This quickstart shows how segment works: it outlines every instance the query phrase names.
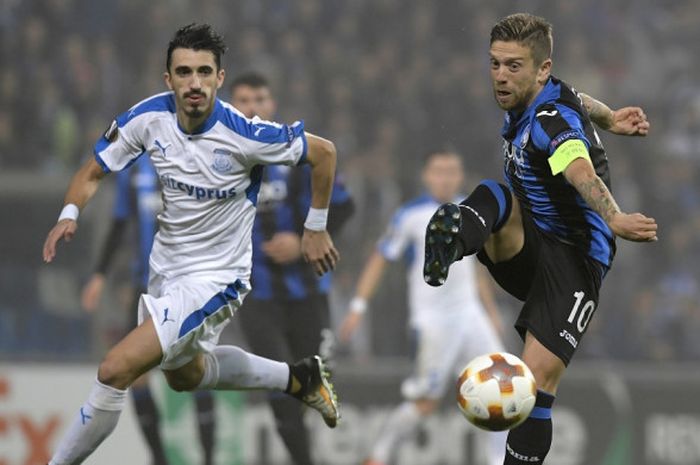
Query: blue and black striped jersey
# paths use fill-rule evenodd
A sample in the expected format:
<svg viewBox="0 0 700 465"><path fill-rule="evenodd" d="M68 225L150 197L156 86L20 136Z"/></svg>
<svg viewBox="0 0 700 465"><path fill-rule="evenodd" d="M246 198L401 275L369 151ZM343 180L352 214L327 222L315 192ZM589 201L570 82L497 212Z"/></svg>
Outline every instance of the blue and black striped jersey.
<svg viewBox="0 0 700 465"><path fill-rule="evenodd" d="M539 229L565 243L573 245L605 266L610 268L615 252L614 236L605 221L589 207L574 187L569 184L562 173L553 176L548 159L561 144L569 140L581 140L586 146L596 173L610 189L610 180L607 158L601 142L575 90L555 77L550 77L547 83L531 105L521 114L507 113L502 131L505 162L504 172L506 181L524 209L528 211Z"/></svg>
<svg viewBox="0 0 700 465"><path fill-rule="evenodd" d="M265 167L258 199L256 216L253 227L253 262L251 279L252 289L250 297L261 300L283 299L288 300L296 300L306 298L316 294L326 294L329 290L333 273L326 273L320 278L316 275L311 266L301 259L289 264L278 264L271 260L262 249L262 245L276 233L285 231L301 234L303 230L303 225L311 203L311 168L307 165L294 168L274 165ZM330 204L328 229L332 234L352 215L353 207L351 197L337 175Z"/></svg>

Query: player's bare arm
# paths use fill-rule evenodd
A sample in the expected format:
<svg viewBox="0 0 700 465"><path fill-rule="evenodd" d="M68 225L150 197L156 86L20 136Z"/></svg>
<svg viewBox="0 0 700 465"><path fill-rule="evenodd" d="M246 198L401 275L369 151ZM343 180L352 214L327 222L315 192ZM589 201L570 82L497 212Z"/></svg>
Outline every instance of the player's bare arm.
<svg viewBox="0 0 700 465"><path fill-rule="evenodd" d="M375 250L368 260L359 278L356 290L355 295L351 302L347 313L339 329L339 338L341 342L347 343L358 326L367 308L367 302L374 294L378 285L382 278L387 262L385 257Z"/></svg>
<svg viewBox="0 0 700 465"><path fill-rule="evenodd" d="M657 240L657 225L654 219L639 213L629 214L622 212L606 185L595 172L589 160L582 158L577 158L569 164L565 170L564 175L569 183L574 186L590 207L598 213L607 223L615 235L627 240L638 242L648 242Z"/></svg>
<svg viewBox="0 0 700 465"><path fill-rule="evenodd" d="M336 167L336 150L333 143L323 138L306 133L308 147L307 152L307 161L311 167L311 182L312 196L310 213L324 211L326 215L329 207ZM325 226L325 220L321 220L316 226L309 223L310 219L307 219L302 238L302 254L306 261L312 265L317 274L321 275L334 269L340 257Z"/></svg>
<svg viewBox="0 0 700 465"><path fill-rule="evenodd" d="M74 176L71 181L64 200L64 205L74 204L81 211L96 191L100 181L105 175L104 171L94 158L90 158L78 171ZM43 251L43 258L46 263L50 263L56 255L56 246L59 240L70 241L75 234L77 227L77 221L72 219L62 219L49 232L44 244Z"/></svg>
<svg viewBox="0 0 700 465"><path fill-rule="evenodd" d="M612 133L620 135L641 136L646 136L650 128L650 124L643 110L639 107L633 106L621 108L617 110L613 110L606 104L584 93L579 93L584 107L586 108L592 121L599 127Z"/></svg>

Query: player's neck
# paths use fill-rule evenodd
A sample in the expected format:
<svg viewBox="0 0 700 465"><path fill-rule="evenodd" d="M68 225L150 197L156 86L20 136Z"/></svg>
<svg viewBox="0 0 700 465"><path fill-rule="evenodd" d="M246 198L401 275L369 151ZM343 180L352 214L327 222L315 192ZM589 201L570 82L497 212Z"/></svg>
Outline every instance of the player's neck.
<svg viewBox="0 0 700 465"><path fill-rule="evenodd" d="M183 110L179 110L177 113L178 124L183 131L188 134L192 134L196 132L206 121L211 115L214 109L214 105L205 113L200 116L194 117L189 116L185 114Z"/></svg>

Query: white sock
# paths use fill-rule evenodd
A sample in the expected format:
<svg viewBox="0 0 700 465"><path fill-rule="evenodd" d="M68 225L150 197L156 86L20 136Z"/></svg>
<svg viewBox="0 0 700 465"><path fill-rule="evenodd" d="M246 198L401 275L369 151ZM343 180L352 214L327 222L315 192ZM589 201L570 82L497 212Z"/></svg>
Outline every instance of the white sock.
<svg viewBox="0 0 700 465"><path fill-rule="evenodd" d="M489 465L502 465L504 460L508 431L494 432L483 431L479 430L478 434L484 434L488 435L488 448L487 452L488 462Z"/></svg>
<svg viewBox="0 0 700 465"><path fill-rule="evenodd" d="M216 346L212 352L204 354L205 366L205 373L197 389L234 390L273 389L285 390L289 380L289 367L286 363L268 359L246 352L237 346Z"/></svg>
<svg viewBox="0 0 700 465"><path fill-rule="evenodd" d="M86 403L81 407L75 420L61 440L49 465L73 465L82 463L101 443L114 429L125 403L127 391L114 388L103 384L96 380Z"/></svg>
<svg viewBox="0 0 700 465"><path fill-rule="evenodd" d="M390 415L379 436L372 449L370 458L382 463L388 464L400 443L409 438L415 433L422 420L422 416L414 402L409 401L405 401L396 408Z"/></svg>

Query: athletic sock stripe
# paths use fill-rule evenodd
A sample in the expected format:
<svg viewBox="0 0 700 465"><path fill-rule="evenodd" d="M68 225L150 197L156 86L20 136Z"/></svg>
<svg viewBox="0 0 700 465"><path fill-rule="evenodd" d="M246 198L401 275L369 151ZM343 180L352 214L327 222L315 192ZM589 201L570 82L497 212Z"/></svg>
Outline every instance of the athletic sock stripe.
<svg viewBox="0 0 700 465"><path fill-rule="evenodd" d="M534 407L529 417L530 418L538 419L543 420L551 419L551 408L538 407Z"/></svg>
<svg viewBox="0 0 700 465"><path fill-rule="evenodd" d="M504 218L506 211L506 199L503 190L500 185L496 182L492 180L484 180L480 183L487 187L492 193L496 199L498 204L498 217L493 227L496 228L500 225Z"/></svg>

